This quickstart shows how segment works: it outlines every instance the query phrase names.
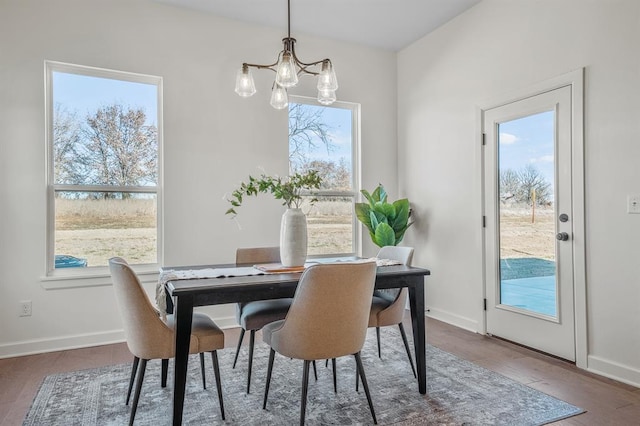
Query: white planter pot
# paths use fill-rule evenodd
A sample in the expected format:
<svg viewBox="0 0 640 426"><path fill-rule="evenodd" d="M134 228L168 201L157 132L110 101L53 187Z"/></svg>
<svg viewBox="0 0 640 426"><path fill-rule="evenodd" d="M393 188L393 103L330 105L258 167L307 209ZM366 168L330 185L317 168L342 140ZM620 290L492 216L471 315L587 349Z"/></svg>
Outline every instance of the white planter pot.
<svg viewBox="0 0 640 426"><path fill-rule="evenodd" d="M292 267L304 265L307 255L307 223L305 214L299 209L292 208L286 210L282 217L280 235L280 253L282 265L286 267Z"/></svg>

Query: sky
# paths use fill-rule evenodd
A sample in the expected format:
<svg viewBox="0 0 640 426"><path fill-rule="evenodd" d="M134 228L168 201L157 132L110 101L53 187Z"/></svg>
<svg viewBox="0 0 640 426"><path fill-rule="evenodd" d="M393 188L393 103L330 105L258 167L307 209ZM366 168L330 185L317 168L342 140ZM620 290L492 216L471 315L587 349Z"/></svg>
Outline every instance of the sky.
<svg viewBox="0 0 640 426"><path fill-rule="evenodd" d="M143 108L147 117L146 125L157 125L157 106L158 102L157 85L81 75L54 71L53 76L53 104L61 104L70 112L76 111L79 117L83 118L88 114L94 112L102 106L118 103L133 108Z"/></svg>
<svg viewBox="0 0 640 426"><path fill-rule="evenodd" d="M499 124L500 141L499 148L499 160L500 170L512 169L517 171L530 164L537 168L553 188L554 180L554 110L539 113Z"/></svg>

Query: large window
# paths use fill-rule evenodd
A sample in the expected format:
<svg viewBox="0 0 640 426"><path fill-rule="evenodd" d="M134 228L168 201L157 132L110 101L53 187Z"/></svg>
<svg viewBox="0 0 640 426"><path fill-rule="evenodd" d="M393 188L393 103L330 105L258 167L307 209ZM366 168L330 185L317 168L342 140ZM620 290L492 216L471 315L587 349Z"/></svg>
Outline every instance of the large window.
<svg viewBox="0 0 640 426"><path fill-rule="evenodd" d="M161 122L161 78L157 77L51 62L46 62L47 84L48 169L48 234L47 273L84 270L88 267L106 267L110 257L121 256L133 264L157 264L160 258L159 193Z"/></svg>
<svg viewBox="0 0 640 426"><path fill-rule="evenodd" d="M358 252L356 219L354 211L354 203L358 189L358 155L359 105L337 101L329 107L321 106L312 99L291 96L289 106L289 163L291 172L303 172L310 169L318 170L323 179L322 189L316 197L318 201L312 209L307 208L308 232L308 254L314 255L352 254Z"/></svg>

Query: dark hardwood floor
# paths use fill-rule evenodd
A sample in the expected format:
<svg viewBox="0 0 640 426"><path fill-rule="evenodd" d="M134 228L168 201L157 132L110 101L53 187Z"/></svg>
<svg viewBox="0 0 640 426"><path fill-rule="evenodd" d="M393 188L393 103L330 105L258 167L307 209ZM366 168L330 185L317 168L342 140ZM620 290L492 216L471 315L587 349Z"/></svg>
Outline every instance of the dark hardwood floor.
<svg viewBox="0 0 640 426"><path fill-rule="evenodd" d="M554 423L556 425L640 425L640 389L583 371L570 364L495 338L478 335L429 318L427 322L427 339L430 344L522 383L585 409L587 413ZM0 425L20 425L44 377L49 374L83 369L120 363L130 363L132 358L124 343L5 359L0 360ZM234 347L238 337L238 329L224 331L228 348Z"/></svg>

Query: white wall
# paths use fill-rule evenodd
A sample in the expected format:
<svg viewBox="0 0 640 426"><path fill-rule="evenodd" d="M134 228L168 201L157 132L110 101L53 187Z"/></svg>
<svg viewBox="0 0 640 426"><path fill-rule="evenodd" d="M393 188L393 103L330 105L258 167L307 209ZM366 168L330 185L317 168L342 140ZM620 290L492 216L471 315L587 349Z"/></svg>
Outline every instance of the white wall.
<svg viewBox="0 0 640 426"><path fill-rule="evenodd" d="M482 245L480 221L481 211L477 108L500 95L525 89L546 80L585 66L585 161L587 259L588 369L640 386L640 215L626 214L626 194L640 194L640 104L638 100L640 93L640 3L635 0L542 0L532 1L484 0L476 6L398 54L398 94L399 182L414 206L419 221L414 231L407 235L407 244L416 246L415 264L428 266L433 274L427 281L427 305L434 316L476 331L482 332Z"/></svg>
<svg viewBox="0 0 640 426"><path fill-rule="evenodd" d="M236 247L278 244L281 205L267 197L248 201L240 211L241 230L223 214L228 207L221 197L249 174L260 173L259 166L269 173L287 174L287 112L273 110L268 104L273 73L266 71L254 72L258 93L251 99L242 99L234 93L235 74L242 62L271 63L275 58L286 30L253 26L145 0L74 1L70 0L1 0L0 9L0 261L0 357L117 340L124 338L111 286L55 290L44 290L41 279L44 275L46 202L45 194L44 60L50 60L162 76L164 80L164 265L232 262ZM338 99L362 104L362 182L367 189L382 181L391 189L397 187L396 150L396 53L295 34L299 54L303 60L332 57L340 83ZM233 309L229 306L209 310L217 320L226 325L233 323ZM291 93L315 97L314 81L309 79ZM33 316L18 317L20 300L33 300Z"/></svg>

